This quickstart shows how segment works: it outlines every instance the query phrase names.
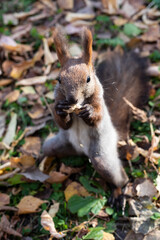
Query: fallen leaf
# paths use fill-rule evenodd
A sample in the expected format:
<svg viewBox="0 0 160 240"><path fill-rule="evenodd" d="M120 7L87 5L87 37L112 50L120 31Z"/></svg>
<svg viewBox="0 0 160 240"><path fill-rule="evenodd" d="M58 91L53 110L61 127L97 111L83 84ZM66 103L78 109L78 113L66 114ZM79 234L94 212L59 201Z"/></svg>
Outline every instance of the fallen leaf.
<svg viewBox="0 0 160 240"><path fill-rule="evenodd" d="M59 7L62 9L69 10L73 9L74 5L74 1L72 0L64 0L66 1L62 0L58 0L57 2Z"/></svg>
<svg viewBox="0 0 160 240"><path fill-rule="evenodd" d="M64 192L66 201L68 201L71 197L75 195L84 196L90 196L90 194L88 192L80 183L76 182L71 182L73 183L70 183L67 187Z"/></svg>
<svg viewBox="0 0 160 240"><path fill-rule="evenodd" d="M74 57L79 56L82 54L82 51L79 45L77 44L72 44L69 49L70 54Z"/></svg>
<svg viewBox="0 0 160 240"><path fill-rule="evenodd" d="M156 25L150 26L147 32L145 32L142 36L141 34L140 39L142 39L142 41L147 42L154 42L158 40L159 36L159 26L158 24Z"/></svg>
<svg viewBox="0 0 160 240"><path fill-rule="evenodd" d="M146 122L150 120L148 118L146 112L134 106L133 105L131 102L129 102L125 97L123 98L124 100L127 104L132 110L132 112L134 115L134 117L142 122Z"/></svg>
<svg viewBox="0 0 160 240"><path fill-rule="evenodd" d="M68 22L71 22L83 19L87 20L92 19L95 17L95 14L80 13L72 13L70 12L66 14L66 18L64 19Z"/></svg>
<svg viewBox="0 0 160 240"><path fill-rule="evenodd" d="M11 79L0 79L0 86L4 86L8 85L14 81Z"/></svg>
<svg viewBox="0 0 160 240"><path fill-rule="evenodd" d="M54 59L51 53L49 48L47 39L45 38L43 39L44 51L44 57L45 65L48 65L53 63L54 61Z"/></svg>
<svg viewBox="0 0 160 240"><path fill-rule="evenodd" d="M29 155L33 155L38 156L40 152L41 146L41 139L39 137L35 137L31 136L33 137L26 137L25 139L25 143L21 148L20 150L25 154Z"/></svg>
<svg viewBox="0 0 160 240"><path fill-rule="evenodd" d="M7 131L3 139L3 143L9 146L12 142L14 139L16 131L17 121L17 115L16 113L12 113L11 115L11 119L8 126Z"/></svg>
<svg viewBox="0 0 160 240"><path fill-rule="evenodd" d="M39 170L39 169L34 166L35 167L26 170L25 172L21 173L20 174L24 176L28 179L36 181L45 182L49 177L49 175L45 174Z"/></svg>
<svg viewBox="0 0 160 240"><path fill-rule="evenodd" d="M66 175L59 172L53 171L52 170L49 174L50 178L49 176L49 179L47 179L47 182L52 183L50 184L55 183L61 183L65 181L69 176L70 175Z"/></svg>
<svg viewBox="0 0 160 240"><path fill-rule="evenodd" d="M113 234L106 232L103 231L103 240L115 240L115 236L114 238Z"/></svg>
<svg viewBox="0 0 160 240"><path fill-rule="evenodd" d="M0 38L0 46L7 50L8 51L13 51L21 53L31 51L32 49L32 47L28 45L20 44L16 43L16 41L9 36L2 35Z"/></svg>
<svg viewBox="0 0 160 240"><path fill-rule="evenodd" d="M30 86L25 86L27 87L21 87L21 90L26 94L35 94L36 93L34 87Z"/></svg>
<svg viewBox="0 0 160 240"><path fill-rule="evenodd" d="M47 201L44 201L38 198L31 196L25 196L25 198L24 196L16 207L18 208L18 214L28 214L37 212L37 210L42 204L46 202Z"/></svg>
<svg viewBox="0 0 160 240"><path fill-rule="evenodd" d="M3 206L8 205L10 202L10 196L4 193L0 193L0 207Z"/></svg>
<svg viewBox="0 0 160 240"><path fill-rule="evenodd" d="M126 236L124 240L136 240L134 239L139 240L144 240L144 235L142 234L136 233L132 230L130 230Z"/></svg>
<svg viewBox="0 0 160 240"><path fill-rule="evenodd" d="M53 91L48 92L46 95L45 93L45 97L49 99L54 100L54 96Z"/></svg>
<svg viewBox="0 0 160 240"><path fill-rule="evenodd" d="M52 218L55 217L57 212L59 211L59 207L60 203L54 203L54 204L50 206L49 213L48 211L49 214Z"/></svg>
<svg viewBox="0 0 160 240"><path fill-rule="evenodd" d="M6 25L10 24L15 25L19 24L18 23L18 20L14 14L4 14L2 15L3 19L3 23Z"/></svg>
<svg viewBox="0 0 160 240"><path fill-rule="evenodd" d="M23 85L26 86L35 85L39 84L43 84L47 81L48 77L46 76L40 76L36 77L24 79L22 79L22 80L17 82L16 85L17 86Z"/></svg>
<svg viewBox="0 0 160 240"><path fill-rule="evenodd" d="M160 175L158 175L156 179L156 188L158 191L160 195Z"/></svg>
<svg viewBox="0 0 160 240"><path fill-rule="evenodd" d="M63 173L70 175L76 173L80 172L82 169L83 168L75 168L67 166L63 163L62 163L60 168L60 172Z"/></svg>
<svg viewBox="0 0 160 240"><path fill-rule="evenodd" d="M160 230L157 229L153 231L145 236L143 240L159 240L160 234ZM135 240L134 238L133 240Z"/></svg>
<svg viewBox="0 0 160 240"><path fill-rule="evenodd" d="M15 90L11 92L5 96L5 100L8 100L9 103L12 103L17 101L19 97L20 93L19 90Z"/></svg>
<svg viewBox="0 0 160 240"><path fill-rule="evenodd" d="M6 74L6 76L8 72L9 74L9 76L15 79L19 79L22 76L23 72L34 66L34 64L38 61L40 61L44 53L43 52L42 48L41 47L31 60L24 61L20 63L16 63L12 61L5 61L2 66L4 71Z"/></svg>
<svg viewBox="0 0 160 240"><path fill-rule="evenodd" d="M44 210L41 215L41 224L45 230L49 231L52 237L59 239L65 237L65 234L64 234L60 232L59 233L56 231L54 223L52 217Z"/></svg>
<svg viewBox="0 0 160 240"><path fill-rule="evenodd" d="M36 126L28 126L26 129L26 134L25 135L26 137L32 135L37 131L45 127L46 123L47 120L51 120L53 118L51 117L48 118L50 119L46 118L43 120L45 121L40 124Z"/></svg>
<svg viewBox="0 0 160 240"><path fill-rule="evenodd" d="M2 232L6 233L10 235L14 235L14 236L22 238L22 235L18 232L14 230L11 226L12 226L10 222L8 220L6 216L7 215L3 215L1 218L0 224L0 228L1 232Z"/></svg>
<svg viewBox="0 0 160 240"><path fill-rule="evenodd" d="M35 166L35 159L31 156L25 155L23 155L19 157L11 157L10 162L11 162L11 166L13 167L17 167L21 169L25 169L24 170L29 168L33 166Z"/></svg>
<svg viewBox="0 0 160 240"><path fill-rule="evenodd" d="M28 112L28 115L33 119L38 119L42 117L43 115L44 117L45 110L42 105L37 103L37 105L36 103L30 112Z"/></svg>
<svg viewBox="0 0 160 240"><path fill-rule="evenodd" d="M157 191L156 188L150 179L135 179L137 180L133 183L137 185L136 186L135 189L136 187L137 196L140 197L148 196L149 197L152 199L153 197L157 195Z"/></svg>
<svg viewBox="0 0 160 240"><path fill-rule="evenodd" d="M5 130L6 116L7 115L3 112L0 112L0 139L2 137Z"/></svg>

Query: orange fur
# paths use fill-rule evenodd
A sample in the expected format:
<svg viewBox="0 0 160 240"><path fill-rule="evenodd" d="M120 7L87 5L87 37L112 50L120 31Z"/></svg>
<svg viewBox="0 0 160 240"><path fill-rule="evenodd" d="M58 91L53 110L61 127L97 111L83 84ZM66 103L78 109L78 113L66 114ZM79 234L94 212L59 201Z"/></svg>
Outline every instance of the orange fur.
<svg viewBox="0 0 160 240"><path fill-rule="evenodd" d="M60 61L61 65L64 65L66 63L70 56L68 49L68 45L67 41L65 37L60 30L54 29L53 34L54 42L55 46L59 61Z"/></svg>
<svg viewBox="0 0 160 240"><path fill-rule="evenodd" d="M83 31L83 36L82 34L83 40L83 50L84 48L83 58L85 62L88 66L92 66L92 40L93 42L92 38L92 34L90 30L86 28L84 28Z"/></svg>

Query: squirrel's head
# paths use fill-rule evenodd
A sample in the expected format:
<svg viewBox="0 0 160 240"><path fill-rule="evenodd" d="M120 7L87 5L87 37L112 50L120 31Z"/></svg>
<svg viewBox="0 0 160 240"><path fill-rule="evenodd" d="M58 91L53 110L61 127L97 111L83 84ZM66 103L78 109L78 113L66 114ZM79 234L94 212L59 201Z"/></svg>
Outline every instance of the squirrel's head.
<svg viewBox="0 0 160 240"><path fill-rule="evenodd" d="M62 92L66 99L67 100L72 104L73 104L77 103L82 104L86 98L88 98L94 93L95 83L96 80L93 66L92 61L92 36L91 31L86 28L83 28L82 34L82 38L83 54L78 58L74 58L70 56L69 50L66 38L63 35L59 30L55 29L54 34L53 32L54 42L55 46L59 61L60 61L61 65L61 69L59 77L59 86Z"/></svg>

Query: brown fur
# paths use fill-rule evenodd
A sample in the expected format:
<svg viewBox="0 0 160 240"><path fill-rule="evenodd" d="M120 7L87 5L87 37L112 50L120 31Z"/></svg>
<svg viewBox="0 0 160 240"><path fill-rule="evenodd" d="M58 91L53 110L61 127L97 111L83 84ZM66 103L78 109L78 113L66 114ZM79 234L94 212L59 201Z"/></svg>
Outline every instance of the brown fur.
<svg viewBox="0 0 160 240"><path fill-rule="evenodd" d="M117 51L111 52L109 50L105 60L98 65L97 70L97 75L103 86L104 90L104 95L105 101L109 109L112 119L112 121L119 133L121 139L126 139L128 135L129 128L132 114L130 109L128 105L124 102L123 97L130 101L134 106L138 107L142 107L146 102L148 98L149 87L148 86L146 73L145 72L147 67L147 63L146 59L139 57L136 53L130 52L131 53L115 52Z"/></svg>
<svg viewBox="0 0 160 240"><path fill-rule="evenodd" d="M92 66L92 35L90 30L86 28L84 28L82 34L82 44L84 51L83 55L84 61L88 66Z"/></svg>
<svg viewBox="0 0 160 240"><path fill-rule="evenodd" d="M65 37L60 30L61 29L54 29L53 34L54 42L56 50L58 57L59 60L62 65L65 64L70 56L68 49L68 43Z"/></svg>

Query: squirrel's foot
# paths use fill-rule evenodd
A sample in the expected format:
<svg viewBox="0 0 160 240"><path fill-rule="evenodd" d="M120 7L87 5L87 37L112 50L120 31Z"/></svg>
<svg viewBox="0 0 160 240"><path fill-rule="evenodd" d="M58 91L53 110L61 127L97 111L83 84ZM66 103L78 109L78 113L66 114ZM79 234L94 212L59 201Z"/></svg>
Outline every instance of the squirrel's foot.
<svg viewBox="0 0 160 240"><path fill-rule="evenodd" d="M85 104L80 110L80 113L77 115L84 120L88 125L93 125L94 123L94 110L93 106L89 104Z"/></svg>
<svg viewBox="0 0 160 240"><path fill-rule="evenodd" d="M57 115L62 116L60 117L64 118L69 114L64 110L67 110L71 107L68 102L69 101L65 100L63 101L59 101L55 107L55 108Z"/></svg>

